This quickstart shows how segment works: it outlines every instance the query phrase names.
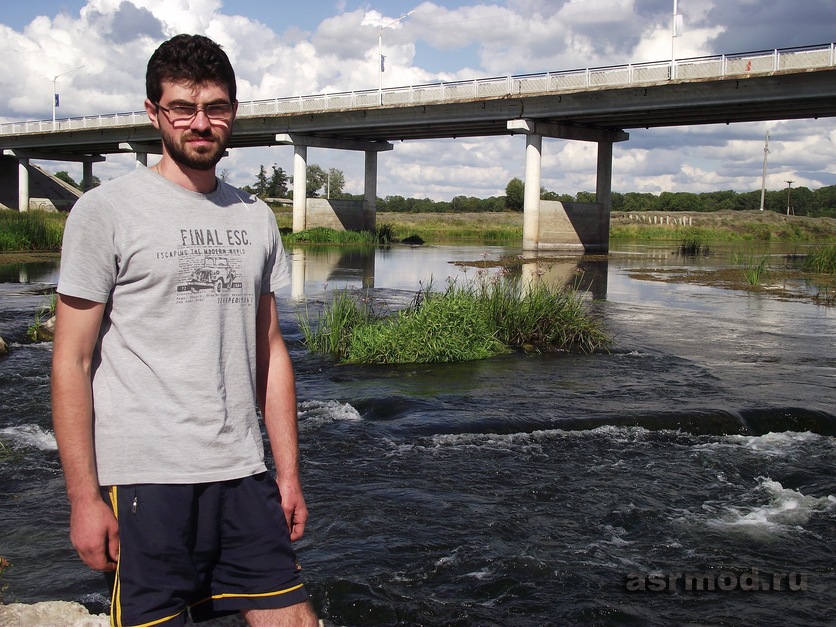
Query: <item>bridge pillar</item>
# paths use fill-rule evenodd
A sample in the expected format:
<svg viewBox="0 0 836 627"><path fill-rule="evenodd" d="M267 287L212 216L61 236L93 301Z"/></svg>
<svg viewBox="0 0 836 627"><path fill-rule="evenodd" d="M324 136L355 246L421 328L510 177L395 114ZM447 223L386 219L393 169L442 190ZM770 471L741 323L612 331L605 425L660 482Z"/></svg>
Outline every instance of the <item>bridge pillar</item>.
<svg viewBox="0 0 836 627"><path fill-rule="evenodd" d="M597 144L598 152L597 156L596 201L601 207L600 223L599 227L604 248L603 252L608 252L610 217L611 213L612 193L613 141L599 141Z"/></svg>
<svg viewBox="0 0 836 627"><path fill-rule="evenodd" d="M540 242L540 199L541 177L542 135L531 133L526 135L525 179L524 188L524 212L523 235L523 250L537 250Z"/></svg>
<svg viewBox="0 0 836 627"><path fill-rule="evenodd" d="M306 176L307 162L307 146L301 145L294 145L293 180L293 213L292 226L294 234L306 230L306 211L307 189L306 184L307 180Z"/></svg>
<svg viewBox="0 0 836 627"><path fill-rule="evenodd" d="M29 159L22 158L18 160L18 211L23 212L28 211L30 202L29 173Z"/></svg>
<svg viewBox="0 0 836 627"><path fill-rule="evenodd" d="M363 223L365 229L374 230L376 227L376 203L377 183L378 155L377 151L365 151L365 169L364 192Z"/></svg>
<svg viewBox="0 0 836 627"><path fill-rule="evenodd" d="M91 189L93 185L93 161L84 161L82 165L82 191L85 192Z"/></svg>

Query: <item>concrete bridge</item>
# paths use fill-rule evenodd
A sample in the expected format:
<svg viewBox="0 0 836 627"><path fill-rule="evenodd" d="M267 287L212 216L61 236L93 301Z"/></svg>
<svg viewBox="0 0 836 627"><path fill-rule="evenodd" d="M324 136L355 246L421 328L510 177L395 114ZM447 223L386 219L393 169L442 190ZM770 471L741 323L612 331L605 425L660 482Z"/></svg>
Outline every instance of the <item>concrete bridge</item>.
<svg viewBox="0 0 836 627"><path fill-rule="evenodd" d="M827 117L836 115L836 44L559 72L513 76L375 90L293 97L240 103L230 148L282 145L294 145L294 180L305 180L308 146L365 152L365 199L357 206L336 206L294 195L293 231L321 224L351 228L374 228L378 153L393 149L393 141L521 134L527 136L525 156L524 249L532 251L558 249L600 252L608 251L613 143L628 140L627 129L717 123ZM147 155L161 153L159 138L143 111L48 121L0 124L0 148L19 163L18 208L29 207L28 173L30 159L82 161L85 185L92 179L92 163L104 160L107 154L133 152L140 163L147 163ZM596 202L584 205L540 200L542 137L595 142L598 148Z"/></svg>

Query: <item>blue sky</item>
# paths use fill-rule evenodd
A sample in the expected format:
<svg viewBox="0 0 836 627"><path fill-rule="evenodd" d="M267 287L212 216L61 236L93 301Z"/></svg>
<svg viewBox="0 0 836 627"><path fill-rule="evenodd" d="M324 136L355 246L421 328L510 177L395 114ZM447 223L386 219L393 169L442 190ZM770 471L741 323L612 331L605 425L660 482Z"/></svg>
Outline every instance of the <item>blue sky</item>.
<svg viewBox="0 0 836 627"><path fill-rule="evenodd" d="M377 29L414 9L415 13L384 33L385 87L669 59L671 52L670 26L673 0L411 0L278 2L269 0L34 0L8 3L0 16L0 122L51 118L52 78L83 65L82 69L61 77L57 85L61 98L58 118L142 109L144 69L149 54L164 39L179 32L199 32L223 44L237 68L240 100L377 88ZM613 188L617 191L698 191L760 189L765 132L770 131L769 189L783 189L786 179L810 188L836 184L836 120L830 119L631 131L630 141L616 145ZM767 0L677 0L685 29L676 42L677 58L828 43L836 39L836 4L831 0L776 1ZM381 156L378 194L448 199L460 194L479 196L501 195L509 178L523 175L524 139L500 138L406 142ZM543 186L566 194L595 188L595 149L589 144L547 139L544 144ZM234 184L252 183L260 164L292 170L292 150L284 148L232 150L221 166ZM362 190L362 155L311 149L310 160L345 171L348 191ZM111 156L94 170L102 180L127 172L133 165L128 156ZM80 178L77 164L47 163L48 170L65 169Z"/></svg>

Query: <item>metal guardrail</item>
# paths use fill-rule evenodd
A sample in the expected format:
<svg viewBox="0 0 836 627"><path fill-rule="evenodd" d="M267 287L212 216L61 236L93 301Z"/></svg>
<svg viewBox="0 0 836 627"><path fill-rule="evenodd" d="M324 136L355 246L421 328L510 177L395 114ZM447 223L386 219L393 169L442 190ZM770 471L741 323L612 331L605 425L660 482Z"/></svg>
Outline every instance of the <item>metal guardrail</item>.
<svg viewBox="0 0 836 627"><path fill-rule="evenodd" d="M766 74L778 71L804 70L836 66L836 42L826 45L753 52L678 60L490 78L392 88L302 96L243 102L239 104L238 116L245 117L358 109L382 106L412 105L509 96L564 92L609 87L623 87L676 80L722 79L728 76ZM0 135L9 135L141 125L149 123L145 112L141 111L43 121L0 123Z"/></svg>

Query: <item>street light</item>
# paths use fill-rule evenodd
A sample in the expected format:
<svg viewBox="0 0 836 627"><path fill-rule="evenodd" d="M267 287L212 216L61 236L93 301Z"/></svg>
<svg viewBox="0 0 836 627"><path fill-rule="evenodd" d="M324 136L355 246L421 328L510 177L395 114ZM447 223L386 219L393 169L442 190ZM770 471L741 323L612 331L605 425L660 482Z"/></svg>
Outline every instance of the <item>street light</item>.
<svg viewBox="0 0 836 627"><path fill-rule="evenodd" d="M788 187L787 192L787 216L789 216L791 211L790 198L791 184L795 181L789 180L787 180Z"/></svg>
<svg viewBox="0 0 836 627"><path fill-rule="evenodd" d="M56 108L58 105L58 96L56 86L58 78L62 77L79 70L85 67L85 64L74 69L55 76L53 79L53 88L52 111L52 127L55 131L56 123Z"/></svg>
<svg viewBox="0 0 836 627"><path fill-rule="evenodd" d="M379 65L378 69L379 81L379 104L382 105L382 82L384 67L384 58L382 52L382 45L383 31L399 23L415 13L415 10L412 10L399 18L384 26L379 27L378 31L378 49Z"/></svg>

